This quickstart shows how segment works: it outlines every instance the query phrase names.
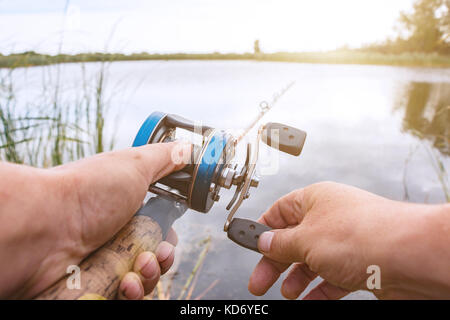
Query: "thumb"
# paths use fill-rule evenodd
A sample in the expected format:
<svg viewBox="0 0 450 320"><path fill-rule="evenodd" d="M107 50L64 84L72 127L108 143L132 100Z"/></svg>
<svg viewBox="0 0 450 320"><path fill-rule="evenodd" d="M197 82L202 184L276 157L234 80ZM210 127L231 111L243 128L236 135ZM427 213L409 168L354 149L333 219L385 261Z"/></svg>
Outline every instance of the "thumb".
<svg viewBox="0 0 450 320"><path fill-rule="evenodd" d="M300 262L304 262L303 246L299 238L300 233L300 225L294 228L290 228L268 231L261 234L258 241L258 249L265 256L273 260L284 263Z"/></svg>
<svg viewBox="0 0 450 320"><path fill-rule="evenodd" d="M185 165L190 163L191 157L191 150L192 146L190 143L183 141L174 141L176 142L152 144L139 147L135 147L127 150L126 152L132 152L136 155L130 158L134 160L134 165L138 168L140 172L143 172L148 184L152 183L172 172L182 169Z"/></svg>

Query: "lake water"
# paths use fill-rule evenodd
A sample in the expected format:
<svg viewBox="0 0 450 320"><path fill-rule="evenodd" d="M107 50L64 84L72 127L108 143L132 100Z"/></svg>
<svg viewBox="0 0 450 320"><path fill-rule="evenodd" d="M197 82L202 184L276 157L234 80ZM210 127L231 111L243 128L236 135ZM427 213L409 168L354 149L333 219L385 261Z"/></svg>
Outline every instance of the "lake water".
<svg viewBox="0 0 450 320"><path fill-rule="evenodd" d="M108 69L106 88L112 115L120 113L117 123L110 120L107 127L107 137L113 132L117 135L116 149L129 146L143 120L155 110L176 114L220 128L242 128L257 114L259 102L270 101L273 94L294 80L294 85L267 115L263 121L282 122L302 129L309 134L301 157L280 155L280 171L275 175L262 177L259 186L243 204L235 216L257 219L276 199L293 190L319 181L330 180L353 185L392 199L431 203L445 202L445 197L429 152L435 155L449 168L450 138L450 69L405 68L377 66L300 64L238 61L140 61L113 63ZM215 281L220 280L204 297L211 299L253 299L247 290L248 277L260 256L229 241L222 230L226 215L225 207L232 192L227 196L206 215L189 211L174 225L180 239L177 259L178 269L174 291L182 285L192 269L201 249L200 241L211 235L212 244L199 277L193 298ZM21 89L18 95L20 103L33 100L48 67L35 67L17 74ZM66 89L65 98L68 102L80 86L80 66L75 64L62 65L61 79ZM280 280L263 298L280 299ZM374 298L371 294L357 291L348 297L353 299ZM100 64L94 63L85 66L94 75Z"/></svg>

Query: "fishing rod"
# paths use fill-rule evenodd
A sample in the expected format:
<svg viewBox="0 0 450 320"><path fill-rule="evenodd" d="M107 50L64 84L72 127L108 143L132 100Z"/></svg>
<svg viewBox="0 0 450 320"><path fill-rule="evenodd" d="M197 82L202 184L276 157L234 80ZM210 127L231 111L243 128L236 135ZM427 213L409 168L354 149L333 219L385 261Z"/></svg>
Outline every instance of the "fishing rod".
<svg viewBox="0 0 450 320"><path fill-rule="evenodd" d="M243 247L258 252L257 244L259 235L263 232L271 229L267 226L248 219L234 217L238 209L250 195L250 188L258 187L259 181L255 174L255 170L259 155L259 142L261 141L271 147L294 156L300 155L306 138L306 132L284 124L269 122L259 126L255 140L247 143L245 161L241 164L235 158L237 146L272 108L283 95L295 84L291 83L274 95L271 102L261 102L259 113L241 133L235 136L226 131L207 126L200 126L195 122L177 115L160 112L154 112L144 121L133 142L133 148L149 144L170 142L177 140L177 131L187 131L200 137L201 143L194 143L195 137L191 138L192 150L189 163L184 168L165 177L149 186L149 191L157 195L148 200L137 212L130 222L126 225L110 240L80 263L81 289L68 289L67 283L69 275L61 279L38 296L37 299L81 299L101 296L108 299L115 299L122 277L131 269L137 256L144 251L155 251L159 243L165 239L172 224L189 209L202 213L208 213L214 204L220 200L221 188L228 189L235 187L234 194L226 208L229 212L223 228L230 240Z"/></svg>
<svg viewBox="0 0 450 320"><path fill-rule="evenodd" d="M271 110L282 96L296 83L292 81L278 93L275 93L271 102L269 103L265 101L262 101L259 106L260 107L260 111L253 121L250 122L250 123L243 131L240 135L236 137L236 142L239 143L259 121L263 118L265 114Z"/></svg>

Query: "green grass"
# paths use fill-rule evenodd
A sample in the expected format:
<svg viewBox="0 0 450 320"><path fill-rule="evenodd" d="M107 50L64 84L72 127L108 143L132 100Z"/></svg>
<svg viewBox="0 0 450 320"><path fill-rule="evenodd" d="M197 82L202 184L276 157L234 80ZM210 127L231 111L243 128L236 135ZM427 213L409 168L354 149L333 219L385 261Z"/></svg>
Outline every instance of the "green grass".
<svg viewBox="0 0 450 320"><path fill-rule="evenodd" d="M102 62L94 77L87 77L84 64L80 64L80 72L82 81L81 88L72 101L64 101L62 97L64 95L59 64L46 66L45 74L52 74L47 79L43 79L41 90L34 101L18 101L19 97L14 75L18 70L16 68L0 69L0 160L18 163L23 163L38 167L53 167L69 161L73 161L100 152L111 150L114 145L114 138L104 139L104 129L108 111L105 95L105 76L109 63Z"/></svg>
<svg viewBox="0 0 450 320"><path fill-rule="evenodd" d="M150 60L244 60L307 63L336 64L354 64L377 65L406 66L433 67L450 67L450 55L446 55L435 53L406 53L398 54L377 52L365 50L337 50L326 52L296 53L287 52L254 54L250 53L237 54L235 53L206 53L202 54L186 53L160 54L140 53L136 53L128 55L116 53L82 53L74 55L58 54L60 55L46 55L33 52L27 52L20 54L13 54L6 56L0 54L0 68L11 68L77 62L91 62L100 61L104 62L119 61Z"/></svg>

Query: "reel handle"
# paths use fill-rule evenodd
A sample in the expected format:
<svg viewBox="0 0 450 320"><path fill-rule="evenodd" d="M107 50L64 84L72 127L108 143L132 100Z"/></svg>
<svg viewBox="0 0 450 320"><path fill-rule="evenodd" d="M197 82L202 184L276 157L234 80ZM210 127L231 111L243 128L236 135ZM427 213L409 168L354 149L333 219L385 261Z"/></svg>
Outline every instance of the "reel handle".
<svg viewBox="0 0 450 320"><path fill-rule="evenodd" d="M150 199L143 207L141 207L131 221L120 230L115 236L80 263L81 289L69 289L67 285L69 274L34 298L39 299L66 300L95 298L99 296L109 299L115 299L120 282L124 275L132 269L136 256L145 251L155 251L158 245L166 236L173 222L187 210L187 206L183 203L178 202L159 196Z"/></svg>

